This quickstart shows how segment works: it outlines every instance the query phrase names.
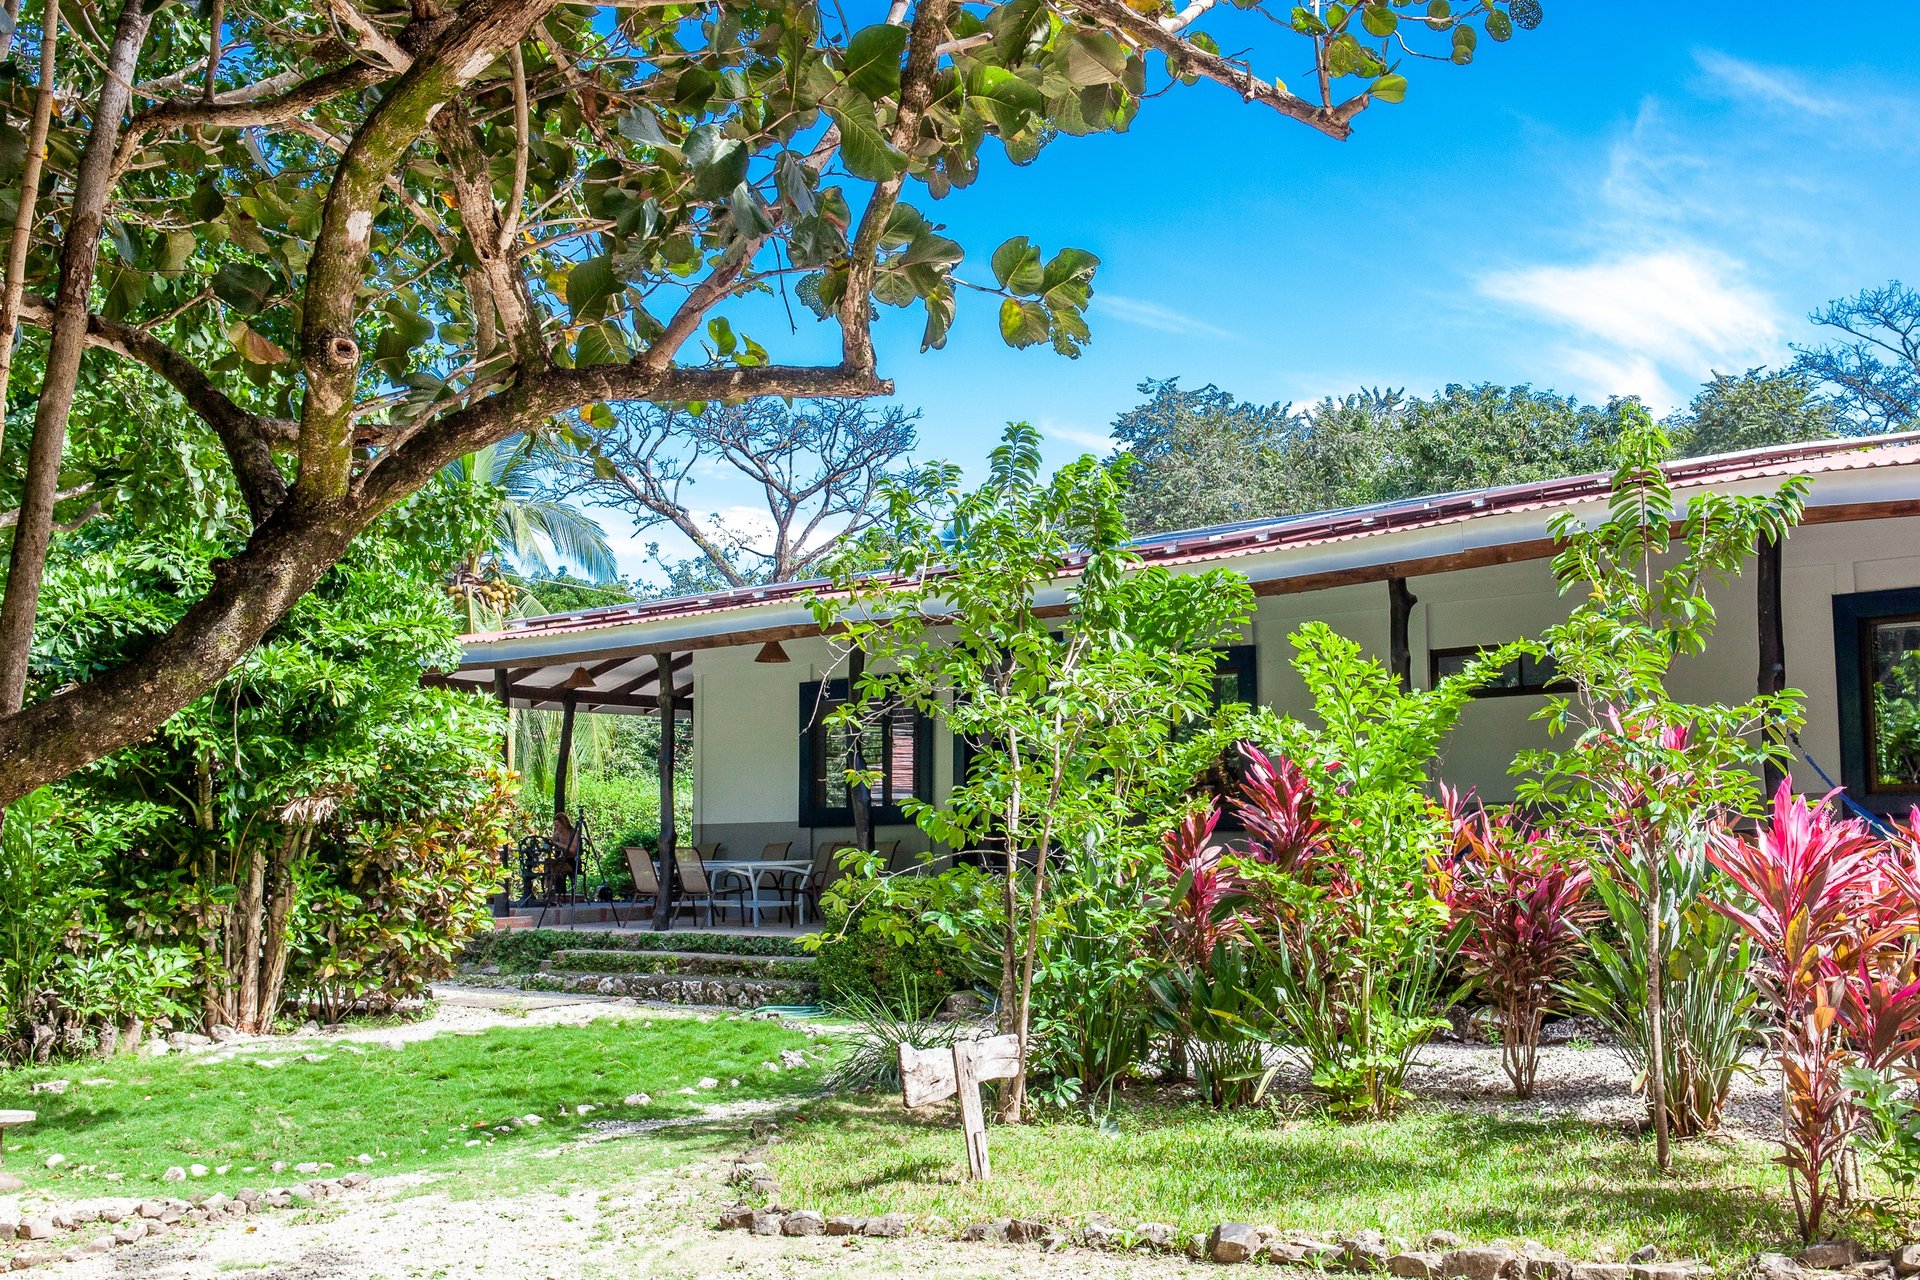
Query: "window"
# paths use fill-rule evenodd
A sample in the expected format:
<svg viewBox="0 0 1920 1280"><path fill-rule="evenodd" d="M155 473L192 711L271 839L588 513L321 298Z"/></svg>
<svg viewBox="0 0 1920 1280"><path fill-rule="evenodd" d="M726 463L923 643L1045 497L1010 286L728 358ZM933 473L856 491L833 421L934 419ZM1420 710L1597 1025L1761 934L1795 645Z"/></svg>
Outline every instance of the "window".
<svg viewBox="0 0 1920 1280"><path fill-rule="evenodd" d="M1920 800L1920 588L1838 595L1834 607L1843 781L1852 795L1879 809L1897 809Z"/></svg>
<svg viewBox="0 0 1920 1280"><path fill-rule="evenodd" d="M852 802L846 776L857 750L862 767L879 768L881 776L869 794L874 824L907 822L900 805L908 797L930 798L931 757L929 721L906 707L895 707L875 712L860 729L827 727L826 718L846 702L846 681L804 683L800 688L800 821L805 826L851 826Z"/></svg>
<svg viewBox="0 0 1920 1280"><path fill-rule="evenodd" d="M1256 648L1252 644L1227 647L1220 652L1216 668L1212 701L1215 709L1235 702L1252 706L1258 704Z"/></svg>
<svg viewBox="0 0 1920 1280"><path fill-rule="evenodd" d="M1557 679L1557 671L1551 658L1536 659L1530 655L1523 655L1495 674L1489 682L1474 693L1474 697L1493 697L1533 695L1565 691L1569 686ZM1467 646L1451 648L1438 648L1430 651L1430 686L1449 676L1463 671L1469 663L1493 646Z"/></svg>

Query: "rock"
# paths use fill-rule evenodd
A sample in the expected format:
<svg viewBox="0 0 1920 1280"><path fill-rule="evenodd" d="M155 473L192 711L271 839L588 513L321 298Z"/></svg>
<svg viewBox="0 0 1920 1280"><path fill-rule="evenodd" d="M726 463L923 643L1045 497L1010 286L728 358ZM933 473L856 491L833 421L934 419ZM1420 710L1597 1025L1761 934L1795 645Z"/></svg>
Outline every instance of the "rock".
<svg viewBox="0 0 1920 1280"><path fill-rule="evenodd" d="M30 1094L62 1095L68 1091L71 1082L67 1079L52 1079L32 1084L29 1089Z"/></svg>
<svg viewBox="0 0 1920 1280"><path fill-rule="evenodd" d="M718 1087L719 1082L716 1078L710 1077L702 1077L697 1083L698 1088L704 1090L710 1090Z"/></svg>
<svg viewBox="0 0 1920 1280"><path fill-rule="evenodd" d="M1082 1233L1085 1244L1089 1247L1099 1249L1111 1249L1119 1246L1121 1239L1120 1229L1109 1221L1100 1217L1095 1217L1086 1224Z"/></svg>
<svg viewBox="0 0 1920 1280"><path fill-rule="evenodd" d="M188 1171L190 1176L196 1178L204 1178L210 1173L209 1167L203 1164L196 1163L189 1166Z"/></svg>
<svg viewBox="0 0 1920 1280"><path fill-rule="evenodd" d="M775 1236L780 1234L785 1216L777 1212L766 1210L756 1210L753 1215L750 1224L750 1229L753 1234L761 1236Z"/></svg>
<svg viewBox="0 0 1920 1280"><path fill-rule="evenodd" d="M1572 1263L1570 1280L1631 1280L1631 1268L1628 1264L1610 1261L1594 1261Z"/></svg>
<svg viewBox="0 0 1920 1280"><path fill-rule="evenodd" d="M188 1173L182 1166L171 1166L162 1174L162 1181L169 1183L173 1183L185 1181Z"/></svg>
<svg viewBox="0 0 1920 1280"><path fill-rule="evenodd" d="M356 1172L345 1175L339 1180L341 1187L348 1189L358 1189L371 1184L372 1178L369 1174Z"/></svg>
<svg viewBox="0 0 1920 1280"><path fill-rule="evenodd" d="M366 1153L362 1153L354 1156L354 1162L362 1166L374 1164L374 1157Z"/></svg>
<svg viewBox="0 0 1920 1280"><path fill-rule="evenodd" d="M306 1161L294 1164L294 1171L299 1174L310 1175L320 1172L321 1166L319 1162Z"/></svg>
<svg viewBox="0 0 1920 1280"><path fill-rule="evenodd" d="M165 1056L171 1049L165 1041L157 1039L151 1039L142 1044L139 1050L140 1056L153 1057Z"/></svg>
<svg viewBox="0 0 1920 1280"><path fill-rule="evenodd" d="M1441 1275L1442 1255L1432 1251L1416 1251L1392 1254L1386 1261L1386 1270L1390 1275L1408 1280L1424 1280Z"/></svg>
<svg viewBox="0 0 1920 1280"><path fill-rule="evenodd" d="M1141 1247L1147 1248L1157 1251L1167 1251L1175 1247L1178 1237L1177 1229L1170 1224L1154 1222L1145 1222L1137 1225L1135 1232Z"/></svg>
<svg viewBox="0 0 1920 1280"><path fill-rule="evenodd" d="M51 1217L36 1217L26 1219L20 1222L15 1230L17 1238L30 1241L50 1239L55 1235L56 1229Z"/></svg>
<svg viewBox="0 0 1920 1280"><path fill-rule="evenodd" d="M543 1119L540 1115L530 1113L520 1118L520 1123L528 1127L536 1127L543 1123Z"/></svg>
<svg viewBox="0 0 1920 1280"><path fill-rule="evenodd" d="M962 1240L972 1242L993 1242L1002 1243L1007 1242L1011 1223L1007 1218L974 1223L965 1228L960 1236Z"/></svg>
<svg viewBox="0 0 1920 1280"><path fill-rule="evenodd" d="M233 1202L231 1198L222 1193L215 1193L202 1200L199 1207L205 1210L211 1215L225 1212Z"/></svg>
<svg viewBox="0 0 1920 1280"><path fill-rule="evenodd" d="M1846 1274L1859 1277L1863 1280L1895 1280L1896 1272L1893 1262L1885 1257L1858 1262L1844 1269Z"/></svg>
<svg viewBox="0 0 1920 1280"><path fill-rule="evenodd" d="M817 1236L823 1234L825 1223L823 1215L815 1211L802 1210L786 1215L782 1224L782 1234L789 1236Z"/></svg>
<svg viewBox="0 0 1920 1280"><path fill-rule="evenodd" d="M1467 1280L1506 1280L1517 1271L1519 1259L1513 1250L1501 1245L1491 1245L1454 1249L1443 1256L1442 1274L1451 1277L1463 1277Z"/></svg>
<svg viewBox="0 0 1920 1280"><path fill-rule="evenodd" d="M751 1207L737 1204L725 1207L721 1210L717 1224L718 1230L732 1230L747 1229L751 1227L755 1211Z"/></svg>
<svg viewBox="0 0 1920 1280"><path fill-rule="evenodd" d="M50 1219L55 1229L59 1231L73 1231L78 1229L82 1224L75 1214L66 1210L54 1209L50 1215Z"/></svg>
<svg viewBox="0 0 1920 1280"><path fill-rule="evenodd" d="M1692 1280L1699 1269L1692 1263L1687 1261L1665 1261L1630 1265L1630 1280Z"/></svg>
<svg viewBox="0 0 1920 1280"><path fill-rule="evenodd" d="M1424 1250L1434 1252L1444 1253L1461 1247L1464 1242L1460 1236L1452 1231L1439 1230L1428 1234L1423 1243Z"/></svg>
<svg viewBox="0 0 1920 1280"><path fill-rule="evenodd" d="M628 1107L635 1108L645 1107L651 1104L651 1096L643 1092L637 1092L626 1096L623 1100L623 1104Z"/></svg>
<svg viewBox="0 0 1920 1280"><path fill-rule="evenodd" d="M576 1115L583 1117L592 1113L598 1109L592 1104L583 1103L577 1105L574 1109Z"/></svg>
<svg viewBox="0 0 1920 1280"><path fill-rule="evenodd" d="M1249 1224L1239 1223L1223 1223L1216 1226L1207 1239L1206 1256L1216 1263L1228 1264L1249 1261L1264 1248L1267 1243L1259 1229Z"/></svg>
<svg viewBox="0 0 1920 1280"><path fill-rule="evenodd" d="M1860 1251L1857 1242L1849 1239L1819 1241L1806 1247L1797 1255L1796 1260L1801 1267L1822 1270L1841 1270L1852 1266L1860 1260Z"/></svg>
<svg viewBox="0 0 1920 1280"><path fill-rule="evenodd" d="M782 1049L779 1055L781 1066L787 1069L803 1069L808 1065L807 1058L803 1052L790 1049Z"/></svg>
<svg viewBox="0 0 1920 1280"><path fill-rule="evenodd" d="M1048 1234L1046 1224L1038 1220L1017 1218L1010 1221L1008 1231L1008 1239L1016 1243L1037 1243Z"/></svg>
<svg viewBox="0 0 1920 1280"><path fill-rule="evenodd" d="M150 1229L148 1223L142 1219L134 1219L117 1228L112 1237L116 1244L125 1245L134 1243L146 1236Z"/></svg>
<svg viewBox="0 0 1920 1280"><path fill-rule="evenodd" d="M1897 1274L1903 1278L1920 1272L1920 1243L1910 1243L1903 1246L1894 1253L1892 1260Z"/></svg>
<svg viewBox="0 0 1920 1280"><path fill-rule="evenodd" d="M776 1179L767 1175L760 1175L754 1177L749 1184L749 1190L752 1194L765 1197L778 1197L778 1183Z"/></svg>
<svg viewBox="0 0 1920 1280"><path fill-rule="evenodd" d="M909 1223L903 1215L891 1213L866 1220L862 1230L863 1235L876 1238L896 1238L907 1234Z"/></svg>
<svg viewBox="0 0 1920 1280"><path fill-rule="evenodd" d="M208 1029L211 1041L215 1043L224 1043L240 1038L240 1033L232 1027L224 1024L215 1024Z"/></svg>
<svg viewBox="0 0 1920 1280"><path fill-rule="evenodd" d="M1373 1272L1383 1270L1388 1259L1394 1252L1382 1234L1369 1230L1356 1233L1341 1242L1341 1259L1345 1266L1354 1271Z"/></svg>
<svg viewBox="0 0 1920 1280"><path fill-rule="evenodd" d="M174 1049L183 1049L210 1045L214 1042L211 1037L196 1033L175 1031L170 1033L166 1037L166 1043Z"/></svg>
<svg viewBox="0 0 1920 1280"><path fill-rule="evenodd" d="M1524 1241L1520 1249L1522 1274L1529 1280L1571 1280L1571 1263L1565 1256L1534 1241Z"/></svg>
<svg viewBox="0 0 1920 1280"><path fill-rule="evenodd" d="M842 1237L859 1235L862 1231L863 1220L845 1216L833 1216L825 1220L825 1235Z"/></svg>
<svg viewBox="0 0 1920 1280"><path fill-rule="evenodd" d="M1652 1243L1635 1250L1629 1254L1627 1261L1633 1264L1643 1264L1658 1261L1661 1256L1660 1248Z"/></svg>
<svg viewBox="0 0 1920 1280"><path fill-rule="evenodd" d="M162 1217L167 1207L164 1201L150 1200L141 1203L135 1211L137 1216L144 1219L156 1220Z"/></svg>

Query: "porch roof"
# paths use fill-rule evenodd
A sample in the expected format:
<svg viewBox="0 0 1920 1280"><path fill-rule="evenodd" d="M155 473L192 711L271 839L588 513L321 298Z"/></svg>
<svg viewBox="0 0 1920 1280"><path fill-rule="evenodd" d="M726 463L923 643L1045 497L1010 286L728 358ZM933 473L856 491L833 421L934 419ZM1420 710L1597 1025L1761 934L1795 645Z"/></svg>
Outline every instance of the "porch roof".
<svg viewBox="0 0 1920 1280"><path fill-rule="evenodd" d="M1283 594L1541 558L1554 554L1548 524L1557 513L1605 502L1610 476L1596 473L1153 535L1133 543L1144 563L1199 570L1232 560L1260 594ZM491 688L496 670L506 669L516 706L559 706L569 680L580 710L653 711L656 654L674 652L675 691L681 707L691 708L691 651L819 635L806 599L831 585L822 579L623 604L514 621L502 630L466 636L463 662L438 681L464 687ZM1809 498L1808 523L1920 514L1920 430L1903 434L1777 446L1673 462L1665 468L1675 489L1723 488L1751 492L1792 474L1819 478ZM1045 604L1065 601L1066 579L1055 586Z"/></svg>

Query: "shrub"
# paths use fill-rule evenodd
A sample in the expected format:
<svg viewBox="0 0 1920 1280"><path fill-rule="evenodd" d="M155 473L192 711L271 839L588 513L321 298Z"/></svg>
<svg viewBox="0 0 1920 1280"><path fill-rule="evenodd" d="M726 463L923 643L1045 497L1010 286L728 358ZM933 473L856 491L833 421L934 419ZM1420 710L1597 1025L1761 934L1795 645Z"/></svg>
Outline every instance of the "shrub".
<svg viewBox="0 0 1920 1280"><path fill-rule="evenodd" d="M1580 949L1584 928L1597 914L1588 898L1592 875L1560 846L1505 815L1490 814L1482 807L1468 813L1456 795L1442 791L1453 825L1453 855L1436 866L1436 894L1445 902L1455 923L1454 948L1468 979L1487 999L1498 1018L1503 1064L1518 1098L1530 1098L1534 1086L1540 1029L1557 984L1567 975Z"/></svg>
<svg viewBox="0 0 1920 1280"><path fill-rule="evenodd" d="M996 900L994 877L964 865L936 875L868 875L857 869L837 880L822 897L823 930L807 941L816 948L816 975L824 1002L833 1005L861 999L884 1003L913 1018L932 1013L958 988L991 979L971 951L971 939L994 937L982 927Z"/></svg>

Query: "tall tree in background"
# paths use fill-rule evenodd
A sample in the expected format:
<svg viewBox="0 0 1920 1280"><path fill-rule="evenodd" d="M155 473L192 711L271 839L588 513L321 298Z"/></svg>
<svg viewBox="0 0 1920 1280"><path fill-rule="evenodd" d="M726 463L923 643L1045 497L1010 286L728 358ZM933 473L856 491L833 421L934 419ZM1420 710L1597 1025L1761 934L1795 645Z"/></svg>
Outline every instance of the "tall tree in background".
<svg viewBox="0 0 1920 1280"><path fill-rule="evenodd" d="M1816 324L1838 330L1848 337L1827 344L1796 348L1794 370L1825 386L1856 432L1900 431L1920 424L1920 293L1896 281L1831 302L1808 317Z"/></svg>
<svg viewBox="0 0 1920 1280"><path fill-rule="evenodd" d="M1290 405L1244 402L1210 384L1199 389L1182 389L1177 378L1145 380L1138 387L1146 402L1119 415L1111 432L1118 446L1135 460L1124 502L1130 527L1142 533L1225 523L1268 515L1283 501L1276 463L1290 418Z"/></svg>
<svg viewBox="0 0 1920 1280"><path fill-rule="evenodd" d="M632 405L594 415L592 454L561 455L555 464L566 494L628 514L638 531L670 526L693 544L699 554L691 565L669 567L669 574L697 591L707 584L730 587L807 577L838 543L863 531L875 517L884 488L903 477L903 465L915 442L916 411L853 400L812 400L794 406L773 397L736 404L699 407ZM700 514L690 490L717 466L731 471L765 501L765 521Z"/></svg>
<svg viewBox="0 0 1920 1280"><path fill-rule="evenodd" d="M1817 393L1806 375L1795 370L1777 372L1756 368L1739 375L1716 374L1694 397L1687 409L1672 415L1664 425L1672 435L1676 455L1696 457L1779 444L1824 439L1838 435L1850 425L1836 404Z"/></svg>
<svg viewBox="0 0 1920 1280"><path fill-rule="evenodd" d="M44 173L15 148L3 173L14 210L32 180L39 206L16 219L2 301L31 327L33 424L0 617L0 805L150 732L228 672L377 518L462 455L601 405L890 394L874 355L876 305L922 307L925 347L943 346L962 291L996 297L1004 340L1074 353L1084 341L1094 255L1010 240L991 253L991 278L956 274L967 252L904 198L910 178L933 200L972 183L989 133L1019 162L1058 137L1121 129L1173 79L1217 81L1243 99L1337 140L1372 102L1401 100L1408 49L1470 62L1480 33L1499 41L1539 21L1534 0L1474 0L1454 13L1413 0L1281 13L1260 61L1313 68L1304 98L1203 30L1220 17L1207 2L1146 13L1120 0L895 1L884 21L858 28L805 0L648 6L528 0L418 0L409 6L233 0L210 9L121 0L116 13L63 28L42 0L18 9L20 67L0 91L15 119L48 107ZM171 630L122 662L22 710L29 651L75 401L93 393L82 362L104 358L150 369L219 435L252 531ZM815 365L784 363L729 322L731 299L783 288L793 274L795 294L838 327L838 358Z"/></svg>

